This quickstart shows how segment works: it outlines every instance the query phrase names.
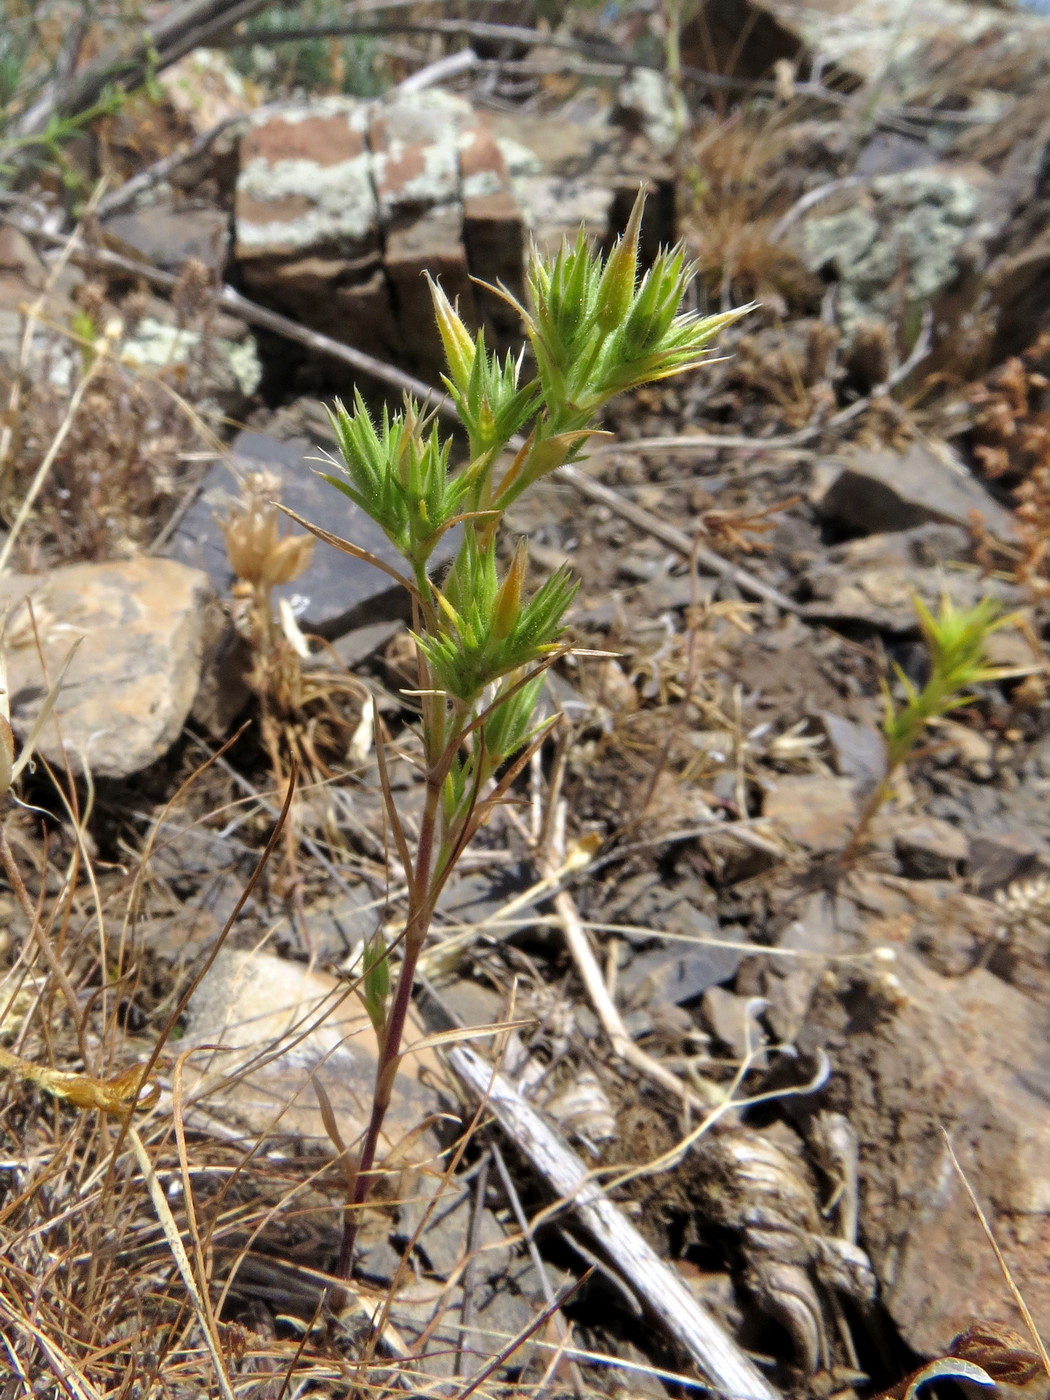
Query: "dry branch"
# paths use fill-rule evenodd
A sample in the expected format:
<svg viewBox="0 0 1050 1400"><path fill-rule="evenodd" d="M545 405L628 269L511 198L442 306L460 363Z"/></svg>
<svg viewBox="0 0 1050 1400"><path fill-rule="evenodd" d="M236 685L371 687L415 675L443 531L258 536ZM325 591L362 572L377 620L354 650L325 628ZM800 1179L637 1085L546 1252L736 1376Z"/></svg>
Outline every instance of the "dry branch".
<svg viewBox="0 0 1050 1400"><path fill-rule="evenodd" d="M583 1224L657 1318L717 1388L738 1400L779 1400L778 1394L752 1363L701 1306L672 1268L661 1260L616 1205L605 1196L580 1159L546 1120L521 1097L510 1081L467 1047L459 1046L447 1051L448 1064L476 1097L483 1099L511 1141L559 1198L570 1204Z"/></svg>
<svg viewBox="0 0 1050 1400"><path fill-rule="evenodd" d="M225 284L214 296L218 304L251 325L265 329L343 363L381 383L414 396L446 417L458 421L453 401L442 392L387 363L256 304ZM577 467L563 466L555 475L575 487L583 496L604 504L648 534L664 542L687 558L694 557L705 569L736 584L745 594L771 602L786 612L798 612L798 605L781 592L702 545L698 546L686 534L630 502L610 488L586 477ZM73 252L73 260L142 278L160 289L171 291L177 280L175 275L106 249L82 249ZM4 212L2 219L29 237L53 246L64 245L67 239L39 228L35 223L12 212ZM754 447L766 447L762 440L755 440ZM687 446L692 440L684 437L681 442ZM509 447L521 446L512 439Z"/></svg>
<svg viewBox="0 0 1050 1400"><path fill-rule="evenodd" d="M12 134L19 137L40 135L54 117L73 116L92 107L107 88L131 89L141 86L148 77L173 63L195 48L215 41L230 28L272 4L274 0L188 0L158 20L152 28L140 32L131 47L110 46L67 84L52 83L16 124Z"/></svg>

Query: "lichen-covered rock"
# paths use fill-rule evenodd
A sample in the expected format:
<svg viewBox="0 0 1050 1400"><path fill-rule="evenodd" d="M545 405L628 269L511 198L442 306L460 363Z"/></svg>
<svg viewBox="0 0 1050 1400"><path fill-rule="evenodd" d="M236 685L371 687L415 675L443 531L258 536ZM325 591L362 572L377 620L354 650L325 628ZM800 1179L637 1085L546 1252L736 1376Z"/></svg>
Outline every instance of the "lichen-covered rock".
<svg viewBox="0 0 1050 1400"><path fill-rule="evenodd" d="M352 99L328 98L305 104L292 103L260 110L241 142L236 208L236 256L247 274L253 274L256 263L269 259L330 253L345 256L378 253L378 207L374 191L372 159L367 140L370 108Z"/></svg>
<svg viewBox="0 0 1050 1400"><path fill-rule="evenodd" d="M920 307L943 296L972 263L974 246L984 244L996 227L984 210L983 195L991 180L980 167L935 165L874 178L859 195L855 189L844 193L839 209L818 204L811 216L801 221L792 239L809 271L834 278L838 285L837 316L847 335L864 319L883 316L896 324L901 306Z"/></svg>
<svg viewBox="0 0 1050 1400"><path fill-rule="evenodd" d="M62 769L67 761L75 773L87 769L97 777L125 778L160 759L179 736L197 692L212 592L205 574L170 560L141 558L123 562L73 565L52 570L45 576L11 575L0 581L0 606L12 608L5 645L13 727L19 735L27 734L47 692L26 600L30 599L47 670L55 679L73 643L78 643L54 709L61 729L61 743L53 721L45 725L37 747L50 763Z"/></svg>
<svg viewBox="0 0 1050 1400"><path fill-rule="evenodd" d="M502 284L517 295L522 289L526 231L548 251L583 226L599 242L620 231L638 183L661 174L647 142L641 154L601 110L578 122L550 116L481 117L461 98L435 89L371 102L340 98L278 104L256 112L241 142L235 209L234 253L245 287L256 299L322 332L437 381L444 364L423 272L438 277L468 323L485 326L491 344L504 351L521 336L518 318L506 302L476 283ZM674 235L671 222L656 231L656 211L646 228L664 242Z"/></svg>
<svg viewBox="0 0 1050 1400"><path fill-rule="evenodd" d="M138 322L133 332L121 345L121 360L131 367L153 373L172 372L184 376L193 369L199 389L197 411L210 403L231 417L242 413L261 382L262 370L254 341L244 326L238 339L220 335L205 336L200 330L176 326L170 319L148 316Z"/></svg>
<svg viewBox="0 0 1050 1400"><path fill-rule="evenodd" d="M913 96L917 86L930 84L932 74L943 102L949 96L975 97L975 71L1007 67L1014 87L1021 90L1024 74L1037 75L1046 52L1050 24L1041 16L956 0L873 0L861 7L847 0L708 0L701 14L684 28L681 41L684 61L711 68L731 57L737 76L765 76L777 58L799 61L819 59L823 70L850 84L878 82L888 99Z"/></svg>

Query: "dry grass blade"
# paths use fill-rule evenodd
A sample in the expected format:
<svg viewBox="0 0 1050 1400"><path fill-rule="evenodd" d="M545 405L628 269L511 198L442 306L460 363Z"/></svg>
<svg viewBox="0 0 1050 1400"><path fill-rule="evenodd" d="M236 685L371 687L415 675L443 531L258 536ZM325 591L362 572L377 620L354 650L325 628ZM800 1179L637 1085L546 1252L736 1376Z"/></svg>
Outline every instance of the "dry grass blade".
<svg viewBox="0 0 1050 1400"><path fill-rule="evenodd" d="M335 548L377 568L405 588L414 599L418 597L418 593L413 583L404 575L372 553L308 521L287 506L274 502L279 510L317 538Z"/></svg>
<svg viewBox="0 0 1050 1400"><path fill-rule="evenodd" d="M52 440L49 447L25 496L0 551L0 574L7 567L15 543L31 512L32 507L46 480L72 427L82 400L104 361L100 356L87 370L78 384L69 402L64 418Z"/></svg>
<svg viewBox="0 0 1050 1400"><path fill-rule="evenodd" d="M552 1302L546 1305L527 1327L521 1329L468 1383L457 1395L456 1400L465 1400L487 1380L521 1344L532 1336L553 1316L587 1283L594 1271L593 1267L587 1270L580 1278L565 1286Z"/></svg>
<svg viewBox="0 0 1050 1400"><path fill-rule="evenodd" d="M467 1047L454 1047L448 1054L448 1063L474 1095L482 1099L519 1150L523 1152L560 1200L569 1202L587 1228L631 1279L632 1285L679 1344L717 1387L744 1400L777 1400L777 1392L709 1314L700 1305L676 1273L652 1249L614 1203L607 1198L576 1155L546 1121L521 1096L510 1082Z"/></svg>
<svg viewBox="0 0 1050 1400"><path fill-rule="evenodd" d="M176 1223L167 1202L164 1190L158 1180L150 1157L136 1129L129 1125L127 1136L140 1167L162 1228L180 1275L189 1295L214 1366L215 1375L224 1400L236 1400L225 1366L214 1327L214 1320L200 1293Z"/></svg>
<svg viewBox="0 0 1050 1400"><path fill-rule="evenodd" d="M1015 1282L1010 1269L996 1240L986 1215L958 1159L948 1132L942 1127L942 1133L950 1159L960 1179L998 1262L1008 1288L1016 1303L1042 1362L1046 1375L1050 1378L1050 1356L1036 1326L1029 1308Z"/></svg>

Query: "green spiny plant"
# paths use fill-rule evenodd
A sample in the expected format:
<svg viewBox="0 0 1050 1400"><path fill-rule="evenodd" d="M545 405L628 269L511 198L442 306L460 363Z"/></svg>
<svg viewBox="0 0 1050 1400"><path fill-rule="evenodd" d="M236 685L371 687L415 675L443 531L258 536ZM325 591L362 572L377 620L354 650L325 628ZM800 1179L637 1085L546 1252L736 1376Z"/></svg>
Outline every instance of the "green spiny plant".
<svg viewBox="0 0 1050 1400"><path fill-rule="evenodd" d="M970 701L972 686L1003 678L1008 672L989 663L986 643L993 632L1016 621L1016 614L1004 615L996 599L986 596L970 609L957 609L945 592L936 617L918 596L913 600L918 623L929 653L930 675L920 690L898 666L894 670L905 695L902 703L895 700L886 682L883 687L884 709L882 731L885 750L885 770L882 778L869 797L850 840L839 856L839 864L848 864L860 850L873 820L892 793L895 776L916 752L927 727Z"/></svg>
<svg viewBox="0 0 1050 1400"><path fill-rule="evenodd" d="M568 570L559 570L528 596L525 547L520 542L503 574L497 563L504 511L536 482L582 454L603 404L623 391L694 368L707 360L714 337L750 307L707 317L679 312L693 273L681 247L661 251L648 271L639 271L638 245L644 198L640 192L626 229L606 259L591 250L583 234L548 262L532 251L527 279L530 308L518 306L535 360L535 375L522 383L523 357L500 359L487 351L483 332L473 337L439 286L430 285L448 370L445 380L468 441L467 463L451 468L452 447L413 400L375 423L358 395L351 410L337 402L330 418L343 459L339 473L326 478L378 523L406 561L405 574L391 570L412 596L426 796L414 853L386 783L381 738L377 748L388 818L408 887L408 908L397 977L379 972L392 951L376 941L366 956L363 999L377 1036L379 1051L372 1107L346 1215L338 1275L350 1277L359 1212L375 1172L377 1146L396 1077L413 980L439 894L465 848L541 742L550 722L536 719L544 672L564 650L564 616L578 586ZM455 526L462 536L444 583L438 584L429 567L436 544ZM311 526L319 537L363 558L360 548Z"/></svg>

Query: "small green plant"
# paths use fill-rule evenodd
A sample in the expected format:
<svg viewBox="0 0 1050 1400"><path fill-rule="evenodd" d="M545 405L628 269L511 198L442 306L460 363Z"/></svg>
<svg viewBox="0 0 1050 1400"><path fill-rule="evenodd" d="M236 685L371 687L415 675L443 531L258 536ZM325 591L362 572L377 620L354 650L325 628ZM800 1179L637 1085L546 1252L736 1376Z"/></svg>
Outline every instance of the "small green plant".
<svg viewBox="0 0 1050 1400"><path fill-rule="evenodd" d="M541 741L550 723L536 718L544 672L563 651L563 618L578 586L567 570L559 570L529 596L526 586L526 550L519 542L503 575L497 564L504 511L535 482L581 455L602 406L620 392L694 368L707 358L715 335L751 308L708 317L678 313L693 272L680 248L662 251L647 272L638 270L638 239L644 200L640 193L624 234L605 259L593 252L582 234L548 263L533 251L528 272L529 310L518 305L535 359L535 376L521 383L523 357L500 359L487 351L483 333L473 337L439 286L430 284L448 369L447 384L467 438L466 465L450 468L452 446L410 398L401 412L373 421L359 396L350 411L338 402L330 416L344 462L330 481L378 523L406 561L406 573L393 572L412 595L426 799L413 852L386 782L381 740L377 748L389 824L409 888L399 974L390 978L384 970L391 951L379 939L368 947L361 995L377 1035L379 1051L372 1107L346 1216L338 1276L350 1277L359 1212L375 1172L377 1146L395 1081L414 976L439 894L464 850ZM429 567L438 540L457 526L463 534L445 581L439 585ZM314 527L314 534L361 558L365 551Z"/></svg>
<svg viewBox="0 0 1050 1400"><path fill-rule="evenodd" d="M913 600L917 619L929 653L930 672L921 690L897 666L896 674L905 696L902 704L893 698L888 684L883 683L884 707L882 730L885 747L885 773L866 802L853 835L839 858L841 864L849 863L859 851L875 816L892 793L895 776L914 754L928 726L972 700L970 692L973 686L1004 677L1009 672L990 664L987 654L987 639L995 631L1016 621L1016 614L1004 615L996 599L986 596L970 609L958 609L944 593L936 617L918 596Z"/></svg>

